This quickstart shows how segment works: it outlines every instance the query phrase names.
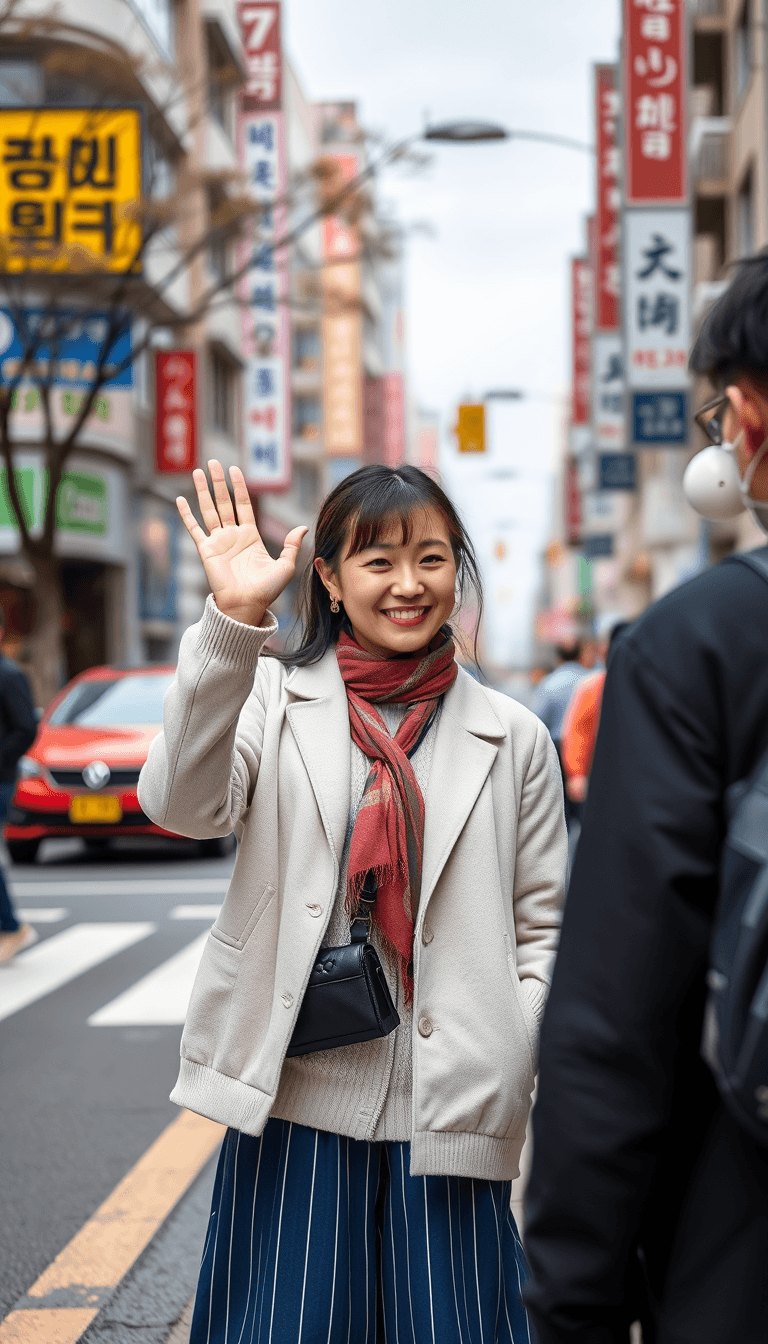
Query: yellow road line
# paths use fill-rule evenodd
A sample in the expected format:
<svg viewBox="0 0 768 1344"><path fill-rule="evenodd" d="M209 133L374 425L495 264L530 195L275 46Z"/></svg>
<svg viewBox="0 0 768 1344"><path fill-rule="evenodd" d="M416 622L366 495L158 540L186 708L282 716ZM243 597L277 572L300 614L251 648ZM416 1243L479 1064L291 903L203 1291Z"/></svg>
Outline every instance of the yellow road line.
<svg viewBox="0 0 768 1344"><path fill-rule="evenodd" d="M4 1344L36 1344L76 1344L97 1314L98 1309L36 1309L13 1311L0 1325L0 1338Z"/></svg>
<svg viewBox="0 0 768 1344"><path fill-rule="evenodd" d="M116 1287L151 1240L170 1212L212 1155L224 1135L224 1127L185 1110L164 1131L27 1292L27 1298L38 1299L63 1290L76 1295L82 1305L39 1309L22 1307L12 1312L0 1325L0 1344L75 1344L99 1310L105 1290Z"/></svg>

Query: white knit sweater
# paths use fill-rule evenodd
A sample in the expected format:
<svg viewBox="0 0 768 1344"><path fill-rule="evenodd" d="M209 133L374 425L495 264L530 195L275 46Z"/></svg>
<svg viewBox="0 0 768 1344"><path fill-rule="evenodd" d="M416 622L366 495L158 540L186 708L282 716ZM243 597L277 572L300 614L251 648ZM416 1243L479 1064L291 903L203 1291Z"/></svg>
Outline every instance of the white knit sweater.
<svg viewBox="0 0 768 1344"><path fill-rule="evenodd" d="M370 937L380 954L391 993L400 1017L400 1026L386 1038L285 1059L272 1115L309 1127L359 1138L362 1123L368 1140L406 1142L412 1133L412 1006L406 1005L399 975L383 951L375 924ZM352 832L370 768L369 760L352 740L350 814L335 902L324 942L330 946L350 943L350 922L345 907L349 850ZM418 783L424 796L430 772L436 724L435 720L411 760ZM379 706L390 733L394 735L408 708L402 705Z"/></svg>

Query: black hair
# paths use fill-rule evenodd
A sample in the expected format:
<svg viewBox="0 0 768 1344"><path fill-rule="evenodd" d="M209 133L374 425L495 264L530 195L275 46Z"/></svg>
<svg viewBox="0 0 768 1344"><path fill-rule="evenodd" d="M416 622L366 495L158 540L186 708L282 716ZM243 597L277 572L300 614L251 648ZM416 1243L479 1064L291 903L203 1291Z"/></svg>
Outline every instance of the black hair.
<svg viewBox="0 0 768 1344"><path fill-rule="evenodd" d="M561 662L577 662L583 653L584 643L582 639L576 639L571 642L557 644L555 650L557 656Z"/></svg>
<svg viewBox="0 0 768 1344"><path fill-rule="evenodd" d="M723 389L740 376L747 375L764 384L768 383L768 249L739 262L733 280L707 315L691 352L689 366L692 372L707 376L717 388Z"/></svg>
<svg viewBox="0 0 768 1344"><path fill-rule="evenodd" d="M476 642L483 606L482 583L474 549L456 509L436 481L415 466L408 464L394 468L378 464L363 467L343 479L324 500L317 520L313 558L304 575L300 591L298 628L302 631L297 647L272 655L293 666L307 666L320 660L329 648L335 644L341 631L352 632L343 608L337 613L331 612L329 596L313 562L320 557L333 569L344 556L352 556L377 543L393 524L400 526L403 546L408 544L412 535L414 512L434 507L442 516L447 527L456 566L459 601L463 601L468 591L474 592L477 604L477 616L472 643L473 658L477 663ZM450 626L445 626L446 633L453 633Z"/></svg>

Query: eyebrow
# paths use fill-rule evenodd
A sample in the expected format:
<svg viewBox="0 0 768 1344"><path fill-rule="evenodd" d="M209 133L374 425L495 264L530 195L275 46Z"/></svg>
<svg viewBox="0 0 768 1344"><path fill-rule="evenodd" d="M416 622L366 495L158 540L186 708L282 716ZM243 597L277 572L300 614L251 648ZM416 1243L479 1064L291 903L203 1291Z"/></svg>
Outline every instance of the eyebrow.
<svg viewBox="0 0 768 1344"><path fill-rule="evenodd" d="M372 541L369 546L363 549L399 549L403 543L387 543L380 541ZM441 539L434 538L432 539L427 539L417 543L418 547L423 547L440 546L447 550L447 544Z"/></svg>

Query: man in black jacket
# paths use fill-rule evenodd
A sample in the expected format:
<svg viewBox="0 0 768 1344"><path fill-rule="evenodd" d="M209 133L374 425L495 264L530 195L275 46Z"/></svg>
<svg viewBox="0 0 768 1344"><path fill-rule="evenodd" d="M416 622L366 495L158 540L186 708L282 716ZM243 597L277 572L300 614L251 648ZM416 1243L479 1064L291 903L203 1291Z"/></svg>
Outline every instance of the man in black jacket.
<svg viewBox="0 0 768 1344"><path fill-rule="evenodd" d="M768 1150L750 1138L724 1108L700 1052L705 984L730 786L747 778L768 746L768 582L741 562L730 558L654 603L619 642L609 668L584 824L573 872L553 984L542 1030L539 1091L534 1117L534 1159L528 1195L526 1242L533 1275L527 1297L539 1344L617 1344L628 1340L631 1321L642 1317L644 1344L765 1344L768 1339ZM692 368L708 375L727 397L718 410L750 493L749 506L762 525L768 518L768 446L768 257L746 264L707 320L692 355Z"/></svg>
<svg viewBox="0 0 768 1344"><path fill-rule="evenodd" d="M7 657L0 655L0 828L3 824L14 792L18 762L34 741L37 730L37 720L28 681L21 669ZM36 941L37 936L31 925L24 923L20 924L15 914L3 873L0 866L0 965L12 959L16 954ZM0 639L3 632L3 616L0 610Z"/></svg>

